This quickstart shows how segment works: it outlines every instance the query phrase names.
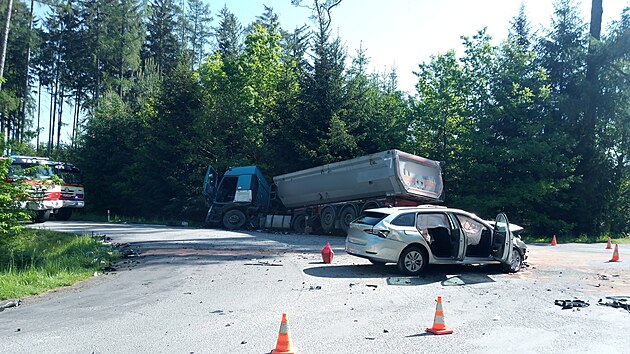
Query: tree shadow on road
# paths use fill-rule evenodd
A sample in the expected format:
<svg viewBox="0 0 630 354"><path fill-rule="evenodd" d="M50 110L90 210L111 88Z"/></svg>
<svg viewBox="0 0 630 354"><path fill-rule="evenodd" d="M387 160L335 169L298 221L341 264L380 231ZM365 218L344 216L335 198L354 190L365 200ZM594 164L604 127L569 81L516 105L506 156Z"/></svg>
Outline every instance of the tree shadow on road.
<svg viewBox="0 0 630 354"><path fill-rule="evenodd" d="M452 265L430 266L419 276L401 276L395 265L386 265L382 266L370 265L331 265L307 268L303 272L311 276L327 278L370 279L385 279L388 285L397 286L412 286L425 285L439 283L443 286L462 286L496 282L488 275L498 275L503 273L491 266L470 266Z"/></svg>

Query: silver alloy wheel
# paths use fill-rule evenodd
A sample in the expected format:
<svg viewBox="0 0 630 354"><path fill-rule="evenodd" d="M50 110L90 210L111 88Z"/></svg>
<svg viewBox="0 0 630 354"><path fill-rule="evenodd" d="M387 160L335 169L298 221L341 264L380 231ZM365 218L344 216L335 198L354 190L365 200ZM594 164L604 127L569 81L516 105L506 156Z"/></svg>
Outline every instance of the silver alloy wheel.
<svg viewBox="0 0 630 354"><path fill-rule="evenodd" d="M510 263L502 263L501 266L502 270L507 273L515 273L519 271L520 271L523 266L523 257L518 249L513 247L512 250L512 255Z"/></svg>
<svg viewBox="0 0 630 354"><path fill-rule="evenodd" d="M424 258L420 251L416 250L412 250L406 254L404 261L405 268L410 272L415 273L419 271L422 267L424 263Z"/></svg>
<svg viewBox="0 0 630 354"><path fill-rule="evenodd" d="M522 258L520 252L515 248L513 248L512 253L512 258L511 262L510 267L511 272L517 272L521 269L522 265Z"/></svg>

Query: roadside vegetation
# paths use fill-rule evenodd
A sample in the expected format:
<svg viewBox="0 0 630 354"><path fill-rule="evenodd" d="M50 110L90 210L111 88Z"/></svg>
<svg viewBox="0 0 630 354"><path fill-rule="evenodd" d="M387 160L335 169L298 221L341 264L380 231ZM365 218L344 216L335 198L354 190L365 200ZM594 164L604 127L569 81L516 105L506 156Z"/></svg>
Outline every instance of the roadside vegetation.
<svg viewBox="0 0 630 354"><path fill-rule="evenodd" d="M90 277L117 258L117 253L110 248L104 246L100 239L84 235L76 235L45 230L23 229L15 237L0 243L3 251L0 255L0 299L10 299L39 294L48 290L63 286L67 286Z"/></svg>
<svg viewBox="0 0 630 354"><path fill-rule="evenodd" d="M69 285L89 277L117 258L117 253L110 248L105 247L99 239L85 235L81 236L44 230L38 230L25 228L25 223L29 222L33 215L21 208L17 201L25 195L25 185L19 181L7 181L10 160L0 160L0 299L19 298L24 296L38 294L51 289Z"/></svg>

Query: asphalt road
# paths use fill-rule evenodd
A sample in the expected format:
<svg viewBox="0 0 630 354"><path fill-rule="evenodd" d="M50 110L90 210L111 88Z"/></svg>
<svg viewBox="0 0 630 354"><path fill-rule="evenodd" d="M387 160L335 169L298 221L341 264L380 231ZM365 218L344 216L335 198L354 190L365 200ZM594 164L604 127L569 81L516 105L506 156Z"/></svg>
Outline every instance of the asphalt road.
<svg viewBox="0 0 630 354"><path fill-rule="evenodd" d="M610 263L612 252L603 245L529 245L529 267L518 274L503 274L495 267L433 266L421 277L401 277L393 265L374 266L365 260L346 255L343 250L344 238L337 236L318 236L260 232L230 232L222 230L73 222L49 222L38 226L57 230L110 236L115 242L126 243L140 255L124 259L113 273L99 275L85 282L24 300L23 305L0 312L0 353L268 353L275 347L282 313L286 311L294 349L300 353L475 353L490 352L547 353L628 353L630 346L630 312L596 304L599 299L612 295L630 295L630 261L621 244L620 255L622 262ZM446 325L455 332L451 335L437 336L424 333L433 324L436 296L443 296ZM556 299L582 299L592 304L588 308L565 310L553 304ZM320 252L326 242L330 242L335 252L333 264L323 264Z"/></svg>

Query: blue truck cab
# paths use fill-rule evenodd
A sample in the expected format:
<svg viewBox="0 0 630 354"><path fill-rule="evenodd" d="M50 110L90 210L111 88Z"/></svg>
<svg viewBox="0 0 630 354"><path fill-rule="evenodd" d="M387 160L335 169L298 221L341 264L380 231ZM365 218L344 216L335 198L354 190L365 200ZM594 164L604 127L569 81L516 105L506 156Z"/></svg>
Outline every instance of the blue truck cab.
<svg viewBox="0 0 630 354"><path fill-rule="evenodd" d="M213 167L209 166L204 179L203 194L210 207L205 221L211 225L221 225L229 229L240 229L249 222L255 226L260 214L266 212L270 203L270 187L259 167L255 166L236 167L228 169L220 179Z"/></svg>

